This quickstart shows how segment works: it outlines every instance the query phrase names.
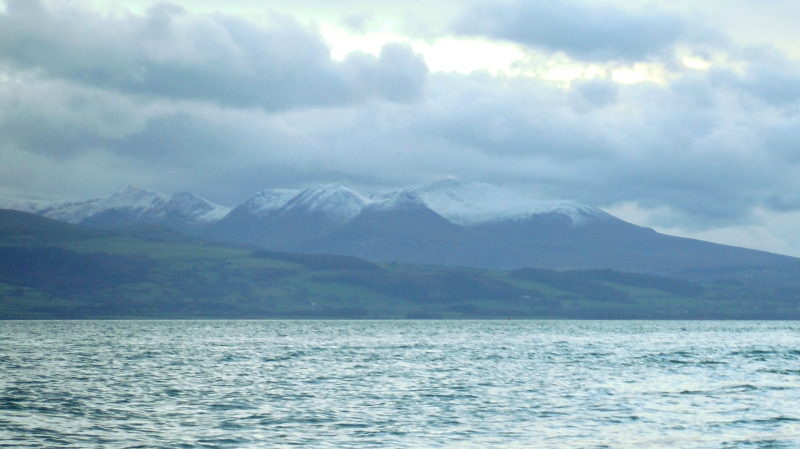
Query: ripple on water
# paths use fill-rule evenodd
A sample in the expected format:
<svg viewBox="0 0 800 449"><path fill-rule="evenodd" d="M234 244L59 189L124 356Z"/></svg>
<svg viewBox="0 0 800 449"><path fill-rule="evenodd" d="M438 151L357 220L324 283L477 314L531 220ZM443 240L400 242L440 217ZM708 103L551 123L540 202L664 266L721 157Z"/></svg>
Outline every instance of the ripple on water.
<svg viewBox="0 0 800 449"><path fill-rule="evenodd" d="M797 447L800 440L800 323L663 322L473 321L188 321L52 322L5 322L0 325L0 447L287 447L461 447L613 448L668 447L694 448Z"/></svg>

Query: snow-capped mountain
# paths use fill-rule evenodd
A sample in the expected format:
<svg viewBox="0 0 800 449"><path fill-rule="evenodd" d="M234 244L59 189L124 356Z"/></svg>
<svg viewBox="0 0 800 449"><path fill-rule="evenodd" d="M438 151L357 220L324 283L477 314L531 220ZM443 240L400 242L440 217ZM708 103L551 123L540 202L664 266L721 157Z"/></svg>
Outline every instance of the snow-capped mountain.
<svg viewBox="0 0 800 449"><path fill-rule="evenodd" d="M321 185L304 189L269 189L260 191L232 211L237 215L260 219L273 215L302 213L319 215L341 224L351 221L367 208L380 208L386 210L415 203L425 206L454 224L468 226L506 220L517 220L539 214L559 214L570 217L575 225L589 218L600 218L609 216L600 210L575 201L541 201L491 184L448 179L429 184L397 191L379 193L369 197L340 184ZM158 223L178 221L187 223L204 224L214 223L228 216L232 209L211 202L188 192L180 192L171 196L149 190L130 187L109 196L78 202L55 203L27 200L2 203L3 207L37 213L62 221L102 225L103 217L112 215L116 218L107 224L112 225L117 222L137 222Z"/></svg>
<svg viewBox="0 0 800 449"><path fill-rule="evenodd" d="M332 231L356 218L372 200L340 184L330 184L305 189L300 191L275 189L261 191L241 205L235 208L224 218L203 230L202 235L218 240L257 245L278 250L297 250L310 241Z"/></svg>
<svg viewBox="0 0 800 449"><path fill-rule="evenodd" d="M160 193L130 186L125 189L112 195L80 202L55 203L38 210L37 213L58 220L76 224L90 217L108 210L124 210L136 214L141 214L150 209L160 207L169 200L168 196Z"/></svg>
<svg viewBox="0 0 800 449"><path fill-rule="evenodd" d="M221 219L229 213L231 209L212 202L189 192L180 192L171 196L168 201L159 208L152 208L143 214L142 218L156 222L172 219L181 219L191 223L201 224L214 222Z"/></svg>
<svg viewBox="0 0 800 449"><path fill-rule="evenodd" d="M281 212L289 210L300 210L309 213L318 213L334 221L345 223L351 220L360 214L364 207L372 203L371 199L340 184L330 184L306 189L290 200L280 209Z"/></svg>
<svg viewBox="0 0 800 449"><path fill-rule="evenodd" d="M8 209L31 213L38 213L38 211L49 207L55 204L51 201L13 198L6 198L4 199L0 199L0 209Z"/></svg>
<svg viewBox="0 0 800 449"><path fill-rule="evenodd" d="M293 198L299 194L302 190L282 189L267 189L259 192L239 206L244 212L256 216L263 217L284 206Z"/></svg>
<svg viewBox="0 0 800 449"><path fill-rule="evenodd" d="M390 192L375 194L356 217L330 232L302 243L293 250L308 252L324 252L352 255L378 261L396 261L503 268L537 265L551 259L560 266L569 266L570 261L563 262L560 252L572 255L581 249L559 241L575 241L591 250L592 246L579 237L583 235L620 235L642 229L617 219L600 210L575 201L540 201L491 184L444 180L427 185Z"/></svg>
<svg viewBox="0 0 800 449"><path fill-rule="evenodd" d="M496 264L496 257L500 252L492 237L475 231L471 228L453 223L427 206L410 191L401 191L382 198L366 206L359 215L349 222L328 233L306 243L298 251L353 255L375 261L398 261L412 263L429 263L462 266L474 266L476 261L491 267Z"/></svg>
<svg viewBox="0 0 800 449"><path fill-rule="evenodd" d="M166 225L185 230L216 221L227 215L230 209L187 192L181 192L170 196L157 192L129 186L125 189L112 195L81 202L53 203L38 205L32 204L31 211L47 217L76 224L83 224L96 227L111 227L139 223L150 223Z"/></svg>
<svg viewBox="0 0 800 449"><path fill-rule="evenodd" d="M422 186L382 195L381 200L387 203L388 208L396 201L394 197L402 197L408 202L410 198L414 198L452 223L465 226L473 226L486 223L510 220L521 220L532 216L546 214L556 214L568 217L575 226L589 220L602 220L611 216L599 209L571 200L562 200L544 201L535 199L495 185L479 182L464 182L448 179Z"/></svg>
<svg viewBox="0 0 800 449"><path fill-rule="evenodd" d="M682 270L714 269L725 266L769 266L777 255L669 236L620 220L596 208L574 201L540 201L492 184L444 180L427 185L366 196L340 184L323 185L299 190L277 189L263 190L232 210L186 192L169 195L131 187L110 196L82 202L48 203L27 200L2 203L6 207L35 212L55 219L96 227L110 227L142 223L159 224L204 237L280 251L352 255L375 261L391 261L496 268L538 267L564 269L587 269L604 268L661 273L678 273Z"/></svg>

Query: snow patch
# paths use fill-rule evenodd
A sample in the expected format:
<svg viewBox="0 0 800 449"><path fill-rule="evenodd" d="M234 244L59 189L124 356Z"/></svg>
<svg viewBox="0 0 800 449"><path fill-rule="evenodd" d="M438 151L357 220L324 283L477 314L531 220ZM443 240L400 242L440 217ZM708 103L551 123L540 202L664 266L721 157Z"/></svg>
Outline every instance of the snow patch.
<svg viewBox="0 0 800 449"><path fill-rule="evenodd" d="M254 196L246 201L243 205L245 209L250 213L257 216L265 216L274 211L279 209L284 206L293 198L299 194L301 190L279 189L267 189L259 192Z"/></svg>
<svg viewBox="0 0 800 449"><path fill-rule="evenodd" d="M52 207L55 203L47 201L16 198L8 198L0 200L0 209L8 209L31 213L36 213L40 210L48 207Z"/></svg>
<svg viewBox="0 0 800 449"><path fill-rule="evenodd" d="M338 223L346 223L360 214L368 207L372 210L396 210L420 207L427 207L455 224L467 226L510 220L522 220L540 214L557 214L569 217L573 225L611 218L607 213L576 201L566 200L541 201L492 184L477 182L462 182L448 178L425 186L376 194L367 197L340 184L323 185L302 190L284 189L269 189L260 191L241 206L250 214L262 217L275 213L281 214L291 211L316 212ZM28 200L16 200L0 203L0 207L38 213L58 220L76 223L108 210L116 210L124 213L133 220L154 223L172 223L179 222L191 225L215 222L226 216L231 209L211 202L194 194L182 192L169 196L156 192L130 186L122 191L109 196L81 202L56 203Z"/></svg>
<svg viewBox="0 0 800 449"><path fill-rule="evenodd" d="M168 215L179 216L190 222L198 223L210 223L220 220L230 212L231 208L219 205L214 203L194 194L187 192L180 192L173 195L170 199L160 210L156 210L158 218L166 219Z"/></svg>
<svg viewBox="0 0 800 449"><path fill-rule="evenodd" d="M369 210L387 211L408 210L426 207L424 203L411 191L394 191L392 192L382 193L371 196L372 203Z"/></svg>
<svg viewBox="0 0 800 449"><path fill-rule="evenodd" d="M408 190L408 192L418 198L425 205L448 220L456 224L470 226L499 221L518 220L541 214L559 214L569 216L575 226L592 218L600 218L606 215L602 211L576 201L566 200L537 200L491 184L479 182L465 182L449 179Z"/></svg>
<svg viewBox="0 0 800 449"><path fill-rule="evenodd" d="M58 220L77 224L89 217L110 209L125 209L142 213L147 209L162 206L169 200L169 196L156 192L129 186L122 191L107 197L103 197L81 202L71 202L56 204L37 211L41 215Z"/></svg>
<svg viewBox="0 0 800 449"><path fill-rule="evenodd" d="M296 209L322 213L330 219L343 223L350 221L361 213L365 206L374 203L371 199L340 184L330 184L306 189L288 202L283 209L287 210Z"/></svg>
<svg viewBox="0 0 800 449"><path fill-rule="evenodd" d="M229 212L230 208L216 204L196 195L186 192L181 192L170 196L157 192L129 186L125 189L112 195L81 202L52 203L38 207L31 211L54 219L77 224L90 217L109 210L116 210L123 211L132 217L145 222L158 222L172 218L178 218L184 221L194 223L207 223L219 220Z"/></svg>

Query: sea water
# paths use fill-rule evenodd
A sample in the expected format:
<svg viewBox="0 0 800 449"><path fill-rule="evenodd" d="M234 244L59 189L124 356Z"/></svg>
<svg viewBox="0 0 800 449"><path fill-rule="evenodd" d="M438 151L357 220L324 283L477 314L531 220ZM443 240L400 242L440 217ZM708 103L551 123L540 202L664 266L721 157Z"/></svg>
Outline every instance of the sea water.
<svg viewBox="0 0 800 449"><path fill-rule="evenodd" d="M45 321L39 322L0 322L0 447L192 448L196 447L423 448L523 447L528 448L800 448L800 322L466 321Z"/></svg>

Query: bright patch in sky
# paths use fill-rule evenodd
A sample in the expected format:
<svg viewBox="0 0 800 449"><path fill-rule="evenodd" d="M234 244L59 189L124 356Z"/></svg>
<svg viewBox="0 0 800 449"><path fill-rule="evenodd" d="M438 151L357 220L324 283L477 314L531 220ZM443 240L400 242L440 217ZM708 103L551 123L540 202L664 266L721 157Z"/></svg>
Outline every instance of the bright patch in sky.
<svg viewBox="0 0 800 449"><path fill-rule="evenodd" d="M692 69L701 70L707 70L712 64L702 59L691 57L685 57L680 60L685 66Z"/></svg>
<svg viewBox="0 0 800 449"><path fill-rule="evenodd" d="M430 69L436 71L455 71L465 73L475 70L485 69L493 73L506 72L512 72L511 65L525 56L523 52L512 45L497 44L486 41L448 38L438 40L432 44L417 42L413 44L414 49L423 54Z"/></svg>
<svg viewBox="0 0 800 449"><path fill-rule="evenodd" d="M510 68L514 62L524 58L525 54L514 45L493 43L484 40L472 39L440 38L432 42L420 40L412 40L398 34L372 32L365 34L354 34L334 25L322 24L319 30L331 48L331 55L334 59L341 60L349 53L359 51L378 55L383 45L389 42L402 42L409 43L415 51L422 54L430 70L435 71L468 73L475 70L487 70L494 74L514 71Z"/></svg>
<svg viewBox="0 0 800 449"><path fill-rule="evenodd" d="M380 53L382 46L386 43L395 41L408 42L408 39L391 33L371 33L367 35L358 35L350 33L339 27L327 24L320 24L319 28L322 35L329 44L331 51L331 55L334 59L341 60L348 54L355 51L360 51L377 55Z"/></svg>
<svg viewBox="0 0 800 449"><path fill-rule="evenodd" d="M642 82L652 82L661 85L666 85L668 75L665 69L661 64L653 63L640 63L630 67L617 68L612 71L612 79L618 83L627 84L632 84Z"/></svg>
<svg viewBox="0 0 800 449"><path fill-rule="evenodd" d="M358 51L379 55L384 44L391 42L401 42L410 44L415 52L422 54L429 69L434 71L468 73L478 70L486 70L495 75L501 73L519 76L529 76L566 83L578 79L590 79L611 74L611 79L621 84L631 84L645 81L665 84L664 68L658 63L649 64L643 63L616 68L612 65L605 67L595 64L586 64L574 61L562 55L547 55L523 52L517 45L480 39L445 37L430 41L409 38L401 35L388 32L371 32L364 34L352 33L338 26L326 22L319 25L320 33L330 46L332 59L343 60L349 53ZM700 59L687 57L682 60L687 67L695 69L706 69L711 65Z"/></svg>

